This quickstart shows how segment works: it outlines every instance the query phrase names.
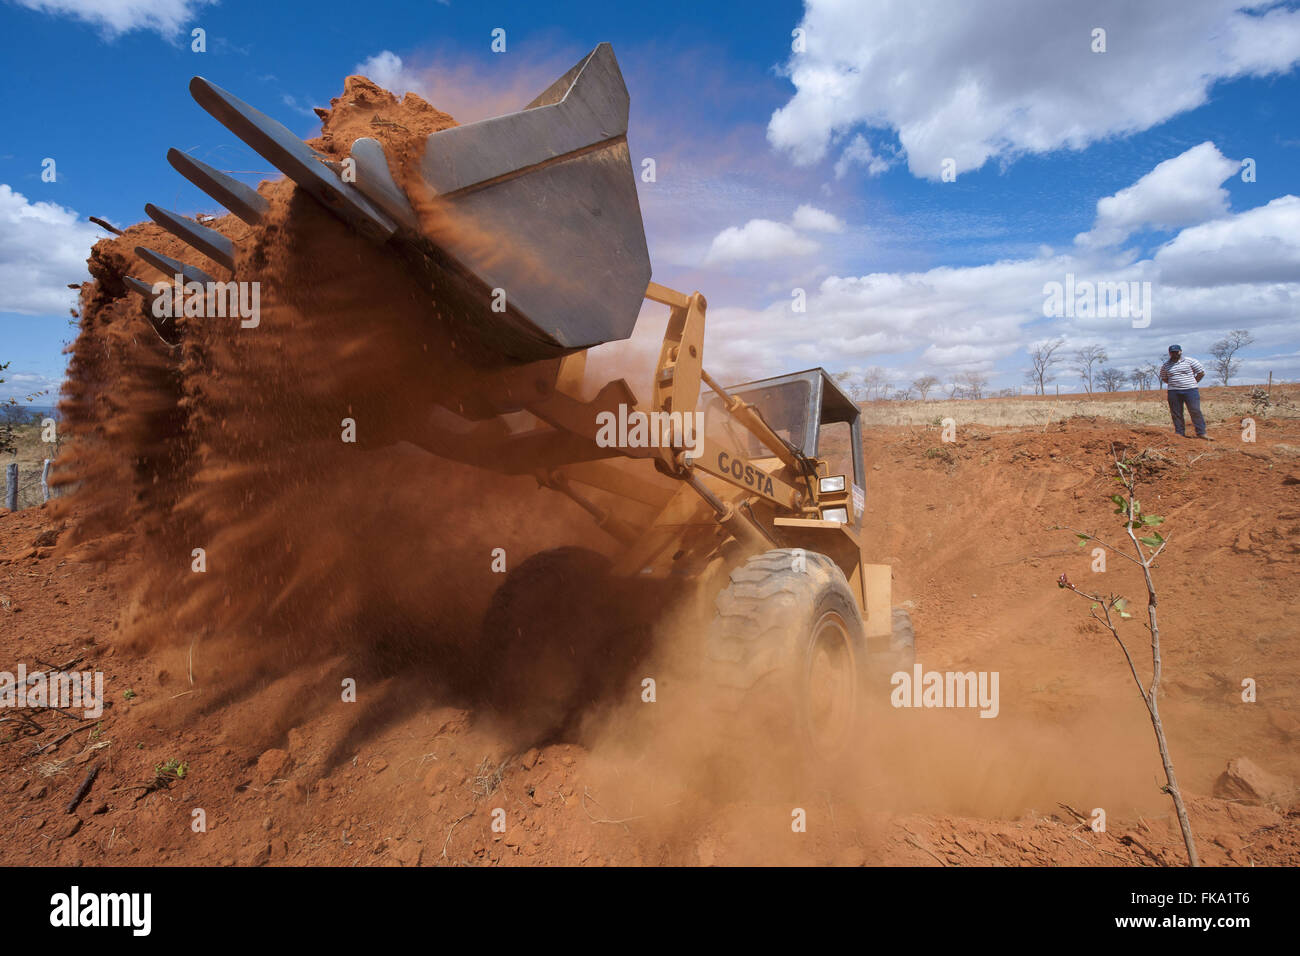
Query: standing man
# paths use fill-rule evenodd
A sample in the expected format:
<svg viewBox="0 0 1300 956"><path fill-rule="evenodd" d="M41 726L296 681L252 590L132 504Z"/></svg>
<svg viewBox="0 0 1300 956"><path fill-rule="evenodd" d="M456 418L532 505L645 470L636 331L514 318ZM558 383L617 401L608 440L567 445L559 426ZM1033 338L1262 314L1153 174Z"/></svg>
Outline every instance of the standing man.
<svg viewBox="0 0 1300 956"><path fill-rule="evenodd" d="M1174 428L1177 434L1185 437L1184 405L1190 411L1197 439L1210 440L1206 434L1206 425L1201 411L1198 384L1205 374L1203 366L1193 358L1183 358L1180 345L1175 344L1168 347L1169 359L1160 367L1159 379L1168 386L1167 397Z"/></svg>

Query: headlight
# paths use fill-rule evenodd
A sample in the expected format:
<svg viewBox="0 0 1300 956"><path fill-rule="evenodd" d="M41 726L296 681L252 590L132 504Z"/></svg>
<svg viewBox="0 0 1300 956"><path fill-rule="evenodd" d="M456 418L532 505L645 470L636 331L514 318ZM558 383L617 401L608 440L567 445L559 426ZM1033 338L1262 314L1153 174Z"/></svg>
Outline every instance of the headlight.
<svg viewBox="0 0 1300 956"><path fill-rule="evenodd" d="M848 523L848 513L847 508L843 507L827 508L822 511L822 519L839 523Z"/></svg>
<svg viewBox="0 0 1300 956"><path fill-rule="evenodd" d="M843 492L845 489L845 475L824 477L819 480L819 489L821 493L828 493Z"/></svg>

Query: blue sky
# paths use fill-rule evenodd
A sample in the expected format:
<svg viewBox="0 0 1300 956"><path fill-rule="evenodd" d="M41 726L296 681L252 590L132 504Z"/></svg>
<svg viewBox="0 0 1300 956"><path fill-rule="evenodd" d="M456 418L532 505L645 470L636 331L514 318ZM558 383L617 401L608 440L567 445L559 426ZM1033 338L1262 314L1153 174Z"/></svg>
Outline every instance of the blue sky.
<svg viewBox="0 0 1300 956"><path fill-rule="evenodd" d="M520 107L601 40L612 42L632 95L630 141L634 162L655 158L657 181L639 186L656 281L705 292L710 302L709 364L738 379L816 364L858 375L875 366L902 387L923 372L946 382L975 371L999 386L1020 386L1033 342L1062 336L1067 351L1096 342L1125 370L1155 358L1174 340L1199 357L1229 328L1253 330L1240 380L1300 379L1300 14L1295 3L1206 1L1077 4L998 0L963 5L927 0L617 4L590 3L209 3L189 0L0 0L0 40L12 79L0 155L0 358L12 363L0 396L57 387L63 373L68 314L88 247L100 236L87 214L125 225L140 219L145 201L191 213L214 210L164 160L173 145L254 183L274 172L191 101L185 84L203 74L308 137L320 128L309 107L327 103L358 68L398 92L412 89L464 122ZM1069 275L1091 281L1152 282L1150 323L1043 315L1043 285ZM650 308L618 362L654 352L663 318ZM492 53L490 33L506 29L506 53ZM193 28L206 30L206 52L191 51ZM44 159L56 160L57 181L41 181ZM1256 181L1242 181L1240 163L1255 160ZM807 312L790 308L795 289L805 291ZM1106 29L1106 52L1093 51L1096 27ZM941 163L953 158L956 180L942 181ZM1078 377L1061 367L1061 386L1073 389Z"/></svg>

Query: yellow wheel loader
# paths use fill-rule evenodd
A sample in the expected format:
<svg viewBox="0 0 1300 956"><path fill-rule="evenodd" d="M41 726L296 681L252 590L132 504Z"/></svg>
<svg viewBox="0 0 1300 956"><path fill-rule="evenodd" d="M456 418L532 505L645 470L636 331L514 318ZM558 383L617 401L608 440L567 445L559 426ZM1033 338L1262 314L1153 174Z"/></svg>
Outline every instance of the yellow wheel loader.
<svg viewBox="0 0 1300 956"><path fill-rule="evenodd" d="M873 674L911 667L912 635L905 613L891 609L890 567L870 562L861 540L865 479L858 406L819 368L724 388L703 367L706 300L650 281L651 269L627 141L629 97L611 47L602 43L521 111L428 134L417 175L395 181L382 143L366 136L353 142L348 162L330 161L266 115L201 77L191 81L191 94L204 109L357 233L357 241L382 244L435 288L456 358L441 367L437 406L423 430L396 436L443 457L510 474L533 475L541 485L575 501L619 546L612 558L575 547L538 553L511 571L487 614L485 641L526 641L532 622L566 614L572 631L593 630L623 581L695 588L712 598L714 612L703 642L703 668L716 682L718 696L742 708L756 688L782 704L811 753L833 756L857 733ZM666 307L669 319L657 362L644 390L619 379L584 392L586 350L630 336L645 299ZM174 149L168 157L178 171L251 226L265 216L267 203L254 189ZM148 204L145 211L157 223L239 279L234 240L196 221ZM126 281L144 298L146 316L169 348L178 345L182 330L154 316L152 287L132 276ZM162 271L202 283L213 279L193 266L140 247L139 258ZM429 237L418 211L431 203L472 227ZM561 697L584 692L577 681L556 692Z"/></svg>

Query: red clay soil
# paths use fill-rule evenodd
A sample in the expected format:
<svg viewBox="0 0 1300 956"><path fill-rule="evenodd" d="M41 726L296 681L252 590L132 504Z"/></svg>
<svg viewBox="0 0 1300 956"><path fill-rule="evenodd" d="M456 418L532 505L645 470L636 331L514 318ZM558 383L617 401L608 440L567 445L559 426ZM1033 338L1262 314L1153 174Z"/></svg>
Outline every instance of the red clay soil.
<svg viewBox="0 0 1300 956"><path fill-rule="evenodd" d="M48 713L35 715L40 734L11 724L0 753L6 864L620 864L1158 865L1184 860L1147 717L1113 639L1089 621L1087 603L1055 586L1059 573L1141 600L1137 569L1114 560L1103 577L1060 524L1109 535L1112 445L1165 456L1144 492L1145 508L1164 515L1171 543L1157 568L1165 668L1162 709L1203 862L1214 865L1300 864L1300 813L1212 797L1227 760L1243 755L1280 777L1300 776L1300 679L1295 621L1300 503L1300 423L1264 422L1256 445L1179 441L1166 431L1074 421L1046 429L967 430L944 458L936 429L868 429L868 541L895 569L895 601L913 604L920 660L927 669L1000 671L1000 714L983 720L972 710L900 710L882 714L877 730L834 779L730 779L688 714L689 681L674 682L675 661L648 661L645 673L660 676L658 703L640 703L638 680L590 716L571 742L522 749L439 679L436 659L389 669L341 648L246 672L238 659L211 660L207 645L183 634L168 647L128 641L140 557L124 551L106 559L96 542L66 546L77 512L56 520L48 507L0 516L0 627L8 660L104 670L110 707L91 728ZM478 584L455 617L408 623L412 634L467 627L493 584L484 551L474 545L458 556ZM452 573L457 544L424 539L410 546L432 581ZM103 769L75 814L63 810L89 767L103 759ZM184 778L150 790L155 767L174 758L188 765ZM1130 644L1142 673L1148 662L1141 624L1129 622ZM1104 808L1108 829L1096 834L1064 807L1087 816ZM339 701L340 676L359 677L358 703ZM1247 676L1258 682L1258 702L1241 703L1239 684ZM790 829L794 809L807 812L807 833ZM191 831L194 809L206 811L207 832ZM364 540L373 526L358 521L346 533ZM491 829L496 810L506 832Z"/></svg>

